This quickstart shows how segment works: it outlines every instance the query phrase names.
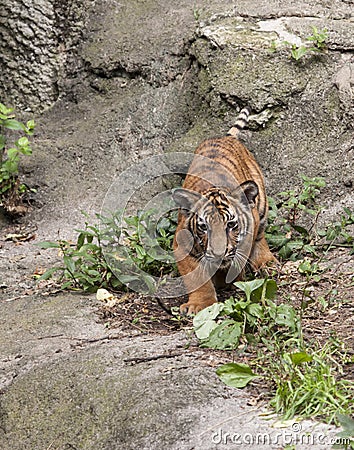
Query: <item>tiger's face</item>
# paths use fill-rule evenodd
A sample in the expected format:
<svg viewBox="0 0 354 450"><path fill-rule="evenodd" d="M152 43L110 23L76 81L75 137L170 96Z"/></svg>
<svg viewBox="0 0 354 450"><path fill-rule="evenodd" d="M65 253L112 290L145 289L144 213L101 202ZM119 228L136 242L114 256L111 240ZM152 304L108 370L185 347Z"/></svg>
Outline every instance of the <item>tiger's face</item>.
<svg viewBox="0 0 354 450"><path fill-rule="evenodd" d="M233 263L243 269L248 257L248 249L250 250L253 243L254 218L252 213L258 193L258 187L254 182L248 181L232 192L217 188L211 188L201 194L185 189L176 189L173 195L177 204L182 208L181 212L185 215L185 227L192 235L194 242L190 254L202 264L211 268L226 269Z"/></svg>

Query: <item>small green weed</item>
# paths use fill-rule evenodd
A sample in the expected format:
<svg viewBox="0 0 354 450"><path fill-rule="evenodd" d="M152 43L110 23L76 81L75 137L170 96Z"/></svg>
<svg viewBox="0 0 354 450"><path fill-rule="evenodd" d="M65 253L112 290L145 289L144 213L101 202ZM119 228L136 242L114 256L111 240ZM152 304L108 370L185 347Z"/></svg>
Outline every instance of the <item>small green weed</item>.
<svg viewBox="0 0 354 450"><path fill-rule="evenodd" d="M328 32L327 28L321 29L323 30L318 30L316 26L312 26L312 35L308 36L306 40L312 43L314 47L311 47L310 50L318 51L322 51L325 50L326 46L326 41L328 38Z"/></svg>
<svg viewBox="0 0 354 450"><path fill-rule="evenodd" d="M311 46L303 45L298 46L297 44L292 44L286 41L282 43L290 47L291 58L298 61L310 52L324 52L326 49L326 41L328 38L328 31L325 27L323 30L319 30L314 25L312 28L312 34L305 39L311 44ZM274 45L271 50L274 51Z"/></svg>
<svg viewBox="0 0 354 450"><path fill-rule="evenodd" d="M0 164L0 206L3 206L7 212L15 214L20 209L19 207L22 198L27 189L26 185L20 183L18 174L19 170L20 155L31 155L32 153L28 137L32 135L34 131L35 124L32 119L25 124L15 119L12 108L7 108L4 104L0 103ZM5 133L5 129L17 132L25 133L25 136L21 136L14 140L12 146L8 141L7 133Z"/></svg>
<svg viewBox="0 0 354 450"><path fill-rule="evenodd" d="M76 243L74 243L64 240L42 242L38 245L44 249L55 248L59 250L63 259L63 265L48 269L38 280L46 280L54 276L59 274L58 280L63 282L61 289L79 289L90 292L95 292L99 287L112 289L119 288L123 285L112 272L105 259L102 246L102 235L98 225L90 225L86 220L84 229L78 231L78 235Z"/></svg>
<svg viewBox="0 0 354 450"><path fill-rule="evenodd" d="M290 44L291 46L290 53L292 58L296 61L300 60L310 49L304 45L298 46L295 44Z"/></svg>
<svg viewBox="0 0 354 450"><path fill-rule="evenodd" d="M198 21L200 17L200 10L198 8L194 7L193 10L193 14L195 21Z"/></svg>
<svg viewBox="0 0 354 450"><path fill-rule="evenodd" d="M286 260L294 260L310 256L315 257L318 251L328 250L337 246L354 248L354 238L347 230L354 222L354 215L349 208L344 208L344 212L339 221L330 224L323 228L319 228L317 221L322 208L317 202L321 190L326 184L322 177L310 178L302 175L302 186L297 189L280 192L276 198L269 198L269 215L266 236L268 242L273 250L277 250L280 258Z"/></svg>

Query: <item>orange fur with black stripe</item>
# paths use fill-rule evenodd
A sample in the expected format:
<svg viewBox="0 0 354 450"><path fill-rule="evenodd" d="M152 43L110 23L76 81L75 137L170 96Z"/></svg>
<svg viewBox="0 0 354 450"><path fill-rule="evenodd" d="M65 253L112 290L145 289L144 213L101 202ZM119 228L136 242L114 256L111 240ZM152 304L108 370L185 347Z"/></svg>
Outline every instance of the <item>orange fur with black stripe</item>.
<svg viewBox="0 0 354 450"><path fill-rule="evenodd" d="M198 147L182 188L176 189L173 194L174 200L180 208L177 227L174 239L174 252L180 274L189 295L189 301L180 307L182 313L194 314L217 301L215 287L243 278L246 263L255 271L274 260L264 236L268 207L263 175L254 157L237 138L238 132L248 123L249 109L244 109L240 113L234 126L225 137L206 140Z"/></svg>

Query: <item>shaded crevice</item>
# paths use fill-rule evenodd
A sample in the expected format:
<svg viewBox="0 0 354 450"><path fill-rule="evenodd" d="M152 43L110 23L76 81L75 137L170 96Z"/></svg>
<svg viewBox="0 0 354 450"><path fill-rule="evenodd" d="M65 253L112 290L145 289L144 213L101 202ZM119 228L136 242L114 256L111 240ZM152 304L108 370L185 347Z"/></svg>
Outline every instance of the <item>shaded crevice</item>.
<svg viewBox="0 0 354 450"><path fill-rule="evenodd" d="M148 74L140 69L128 70L120 64L112 69L106 69L98 67L99 68L93 68L89 63L85 63L85 69L88 74L92 74L97 77L105 79L121 78L125 78L130 80L137 79L143 79L147 78Z"/></svg>

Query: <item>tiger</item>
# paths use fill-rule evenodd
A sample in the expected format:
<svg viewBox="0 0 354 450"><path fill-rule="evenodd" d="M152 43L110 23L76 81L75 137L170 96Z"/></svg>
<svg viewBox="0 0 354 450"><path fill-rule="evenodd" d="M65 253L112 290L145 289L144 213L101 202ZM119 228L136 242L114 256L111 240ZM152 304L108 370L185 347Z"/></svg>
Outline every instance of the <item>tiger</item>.
<svg viewBox="0 0 354 450"><path fill-rule="evenodd" d="M239 140L241 130L249 123L250 109L246 107L240 111L232 127L225 136L206 140L197 147L182 187L174 189L172 196L178 210L177 226L173 242L173 250L179 272L188 295L188 302L181 305L179 310L183 314L192 315L217 302L216 288L227 285L232 281L244 279L246 265L250 267L253 271L257 271L276 259L271 252L265 238L268 210L268 205L263 174L253 155Z"/></svg>

